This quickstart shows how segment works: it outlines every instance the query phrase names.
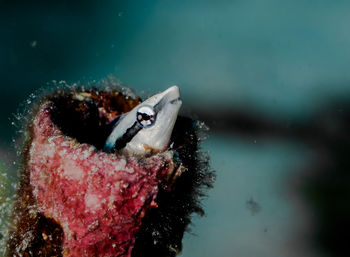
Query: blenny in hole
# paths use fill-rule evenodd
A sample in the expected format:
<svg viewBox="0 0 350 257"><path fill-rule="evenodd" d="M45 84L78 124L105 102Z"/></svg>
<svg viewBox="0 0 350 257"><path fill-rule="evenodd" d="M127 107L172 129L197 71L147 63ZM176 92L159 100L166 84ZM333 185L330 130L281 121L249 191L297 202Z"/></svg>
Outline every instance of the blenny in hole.
<svg viewBox="0 0 350 257"><path fill-rule="evenodd" d="M209 167L208 156L200 152L199 146L202 123L186 117L178 116L181 101L178 87L174 86L143 101L138 97L121 87L112 85L107 80L97 87L74 86L56 89L40 96L37 102L31 106L31 114L25 127L24 142L21 155L22 159L20 181L13 211L13 219L8 238L6 256L57 256L74 257L81 256L170 257L175 256L181 251L183 235L190 223L190 217L192 213L204 214L199 202L204 195L203 191L212 185L215 176Z"/></svg>

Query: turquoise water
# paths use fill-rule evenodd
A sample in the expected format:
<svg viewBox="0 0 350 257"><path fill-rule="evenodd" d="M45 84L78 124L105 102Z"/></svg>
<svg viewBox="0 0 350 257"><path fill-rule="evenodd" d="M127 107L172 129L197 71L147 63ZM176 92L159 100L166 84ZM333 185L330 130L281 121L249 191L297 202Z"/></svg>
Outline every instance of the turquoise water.
<svg viewBox="0 0 350 257"><path fill-rule="evenodd" d="M214 189L209 192L209 197L204 203L207 215L203 218L195 219L192 233L185 236L183 252L181 256L201 256L205 257L220 256L228 256L243 257L247 256L272 257L285 256L289 257L306 256L323 256L311 246L311 236L315 229L312 225L310 211L297 192L292 189L300 172L314 162L312 152L302 144L292 141L243 139L225 134L223 135L213 135L204 144L204 148L210 151L212 162L212 166L217 172L217 179ZM259 206L258 210L253 211L249 205L250 199Z"/></svg>
<svg viewBox="0 0 350 257"><path fill-rule="evenodd" d="M6 119L17 110L18 104L37 88L45 87L47 82L65 80L69 82L98 80L113 72L129 87L150 92L160 91L173 84L180 85L186 105L207 108L214 105L247 110L256 110L265 115L283 118L295 118L308 115L329 99L350 93L348 66L350 61L348 25L350 21L348 1L279 1L275 0L255 1L173 1L169 0L159 1L105 1L101 3L92 0L71 2L65 1L41 1L31 2L16 0L3 2L1 27L3 36L0 45L0 78L2 91L0 114L2 118L0 125L2 141L10 142L11 130Z"/></svg>

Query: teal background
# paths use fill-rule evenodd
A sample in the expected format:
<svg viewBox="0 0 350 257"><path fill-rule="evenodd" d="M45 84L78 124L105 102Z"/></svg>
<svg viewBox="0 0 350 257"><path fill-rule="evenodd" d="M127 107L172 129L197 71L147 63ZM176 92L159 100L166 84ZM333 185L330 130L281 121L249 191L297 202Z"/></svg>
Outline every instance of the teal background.
<svg viewBox="0 0 350 257"><path fill-rule="evenodd" d="M182 257L204 256L245 257L350 256L346 238L350 228L349 213L349 157L350 140L348 134L350 127L349 117L350 71L350 1L312 0L308 1L264 0L172 1L168 0L80 1L0 0L0 138L2 169L13 179L14 167L10 163L17 161L12 142L17 128L10 125L20 105L37 89L49 87L52 81L93 83L114 74L127 86L133 88L142 95L149 95L175 84L180 86L183 102L182 112L203 120L211 127L209 138L203 144L203 150L210 152L212 167L217 173L217 180L204 204L207 215L203 218L194 217L193 232L185 236Z"/></svg>

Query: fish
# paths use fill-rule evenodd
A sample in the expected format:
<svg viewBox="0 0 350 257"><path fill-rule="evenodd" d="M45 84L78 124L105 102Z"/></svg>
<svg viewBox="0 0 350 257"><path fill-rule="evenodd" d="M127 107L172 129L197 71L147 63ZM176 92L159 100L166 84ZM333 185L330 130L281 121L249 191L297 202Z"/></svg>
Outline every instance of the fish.
<svg viewBox="0 0 350 257"><path fill-rule="evenodd" d="M108 152L121 150L126 154L143 155L150 151L157 152L163 151L168 147L172 131L175 124L178 113L182 103L178 86L172 86L166 90L151 97L146 100L127 113L122 115L115 124L113 130L109 136L104 147L104 151Z"/></svg>

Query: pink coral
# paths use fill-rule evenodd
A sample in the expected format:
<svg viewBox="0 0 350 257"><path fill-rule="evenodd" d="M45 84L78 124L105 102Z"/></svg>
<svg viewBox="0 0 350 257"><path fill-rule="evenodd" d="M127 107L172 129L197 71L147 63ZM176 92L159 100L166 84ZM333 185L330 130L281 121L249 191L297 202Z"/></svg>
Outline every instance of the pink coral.
<svg viewBox="0 0 350 257"><path fill-rule="evenodd" d="M135 238L147 209L157 206L155 202L161 181L173 170L172 153L168 151L146 158L127 157L104 153L87 144L80 144L75 140L64 135L52 121L50 117L51 106L48 102L42 106L33 122L33 130L34 134L29 157L30 181L39 209L45 216L54 218L62 227L64 234L64 240L63 244L64 256L121 256L130 257L135 242Z"/></svg>

